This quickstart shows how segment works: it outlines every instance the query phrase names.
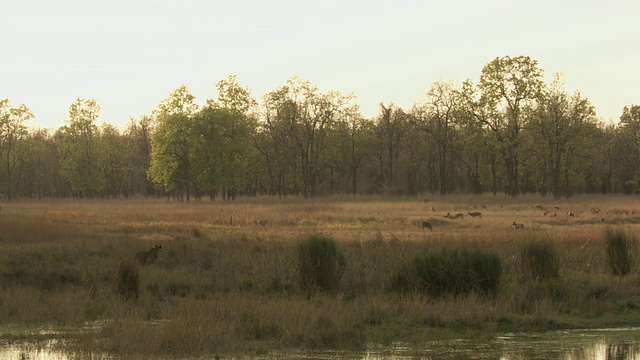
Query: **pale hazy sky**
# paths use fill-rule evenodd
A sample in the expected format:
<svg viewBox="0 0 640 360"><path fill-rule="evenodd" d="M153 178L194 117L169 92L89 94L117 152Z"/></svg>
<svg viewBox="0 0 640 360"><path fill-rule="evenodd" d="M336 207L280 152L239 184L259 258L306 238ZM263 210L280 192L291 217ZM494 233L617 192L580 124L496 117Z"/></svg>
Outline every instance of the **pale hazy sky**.
<svg viewBox="0 0 640 360"><path fill-rule="evenodd" d="M363 116L372 117L378 113L379 103L394 103L408 109L434 81L470 79L477 83L482 67L496 57L526 55L538 60L549 82L553 73L564 72L567 92L578 90L595 105L599 117L617 122L623 106L640 103L640 1L537 1L531 0L383 1L203 0L0 0L0 99L9 98L13 106L25 103L37 117L28 126L56 128L63 125L70 105L78 98L95 98L101 107L100 120L124 128L132 115L136 118L149 113L171 92L183 84L187 85L199 104L216 97L215 82L234 74L259 102L263 94L285 84L286 80L295 75L316 85L323 91L335 90L355 94Z"/></svg>

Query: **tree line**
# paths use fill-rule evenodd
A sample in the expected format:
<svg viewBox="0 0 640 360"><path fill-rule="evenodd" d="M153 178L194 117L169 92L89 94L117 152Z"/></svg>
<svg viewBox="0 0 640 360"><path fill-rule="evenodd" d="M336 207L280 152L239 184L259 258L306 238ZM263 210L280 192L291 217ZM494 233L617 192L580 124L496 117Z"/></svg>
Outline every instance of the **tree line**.
<svg viewBox="0 0 640 360"><path fill-rule="evenodd" d="M334 91L322 92L308 81L293 77L258 101L232 75L216 84L218 96L200 107L185 85L170 93L150 114L133 119L123 131L109 124L97 125L100 107L94 99L78 99L70 106L65 125L55 130L29 128L25 123L34 116L24 103L14 108L8 99L0 100L0 193L7 201L15 198L164 196L187 201L204 197L232 199L239 195L302 196L308 197L331 194L384 194L405 195L465 193L547 194L557 198L582 193L633 193L640 188L640 105L625 106L618 124L605 124L598 119L593 105L579 91L568 93L559 74L547 85L537 61L525 56L496 58L483 67L478 82L437 81L408 109L382 103L376 116L366 119L360 113L354 97Z"/></svg>

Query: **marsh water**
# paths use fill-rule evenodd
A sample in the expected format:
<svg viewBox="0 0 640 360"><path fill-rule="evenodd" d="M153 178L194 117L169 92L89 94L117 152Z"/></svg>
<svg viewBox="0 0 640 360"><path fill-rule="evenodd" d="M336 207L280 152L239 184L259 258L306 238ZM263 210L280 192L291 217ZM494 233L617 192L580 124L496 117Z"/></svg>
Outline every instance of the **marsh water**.
<svg viewBox="0 0 640 360"><path fill-rule="evenodd" d="M580 330L560 331L531 334L510 333L483 340L465 339L434 341L409 345L401 342L388 346L371 345L363 352L337 351L311 351L301 350L269 353L264 355L251 357L237 355L236 359L423 359L565 359L569 360L604 359L611 360L640 359L640 328L621 328L615 329ZM74 344L73 334L65 332L44 330L29 334L3 333L0 339L0 359L118 359L122 356L78 349L78 343ZM224 358L213 355L187 359L213 359ZM158 357L158 359L175 359L175 356ZM149 359L147 355L138 358ZM133 356L128 358L137 359Z"/></svg>

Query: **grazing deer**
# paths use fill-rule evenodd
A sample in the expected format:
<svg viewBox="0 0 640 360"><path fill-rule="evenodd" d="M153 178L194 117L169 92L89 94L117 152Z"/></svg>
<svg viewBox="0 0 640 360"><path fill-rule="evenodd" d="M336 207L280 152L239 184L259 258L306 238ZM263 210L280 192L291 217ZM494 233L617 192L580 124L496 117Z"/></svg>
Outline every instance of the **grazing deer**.
<svg viewBox="0 0 640 360"><path fill-rule="evenodd" d="M524 229L524 224L520 223L516 223L515 220L512 224L515 228L516 230L520 230Z"/></svg>
<svg viewBox="0 0 640 360"><path fill-rule="evenodd" d="M141 251L135 254L135 260L143 264L148 263L146 262L153 263L157 260L158 255L162 250L162 246L158 245L156 245L148 251Z"/></svg>
<svg viewBox="0 0 640 360"><path fill-rule="evenodd" d="M465 214L459 213L452 215L448 212L447 213L444 217L452 219L458 219L463 217L464 215Z"/></svg>
<svg viewBox="0 0 640 360"><path fill-rule="evenodd" d="M432 228L432 224L429 222L425 221L421 223L421 227L422 229L427 228L431 231L433 230Z"/></svg>
<svg viewBox="0 0 640 360"><path fill-rule="evenodd" d="M482 218L482 214L479 212L468 212L468 216L469 215L472 217L478 217Z"/></svg>
<svg viewBox="0 0 640 360"><path fill-rule="evenodd" d="M571 211L568 211L567 214L568 216L573 217L575 216L575 212Z"/></svg>

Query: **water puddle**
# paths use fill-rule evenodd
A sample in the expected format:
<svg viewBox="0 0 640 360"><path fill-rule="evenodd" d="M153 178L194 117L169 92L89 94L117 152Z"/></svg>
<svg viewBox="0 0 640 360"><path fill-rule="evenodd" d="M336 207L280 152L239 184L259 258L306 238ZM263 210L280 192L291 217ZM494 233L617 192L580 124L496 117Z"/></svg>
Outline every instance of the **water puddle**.
<svg viewBox="0 0 640 360"><path fill-rule="evenodd" d="M81 350L74 350L79 348L77 343L78 335L85 334L90 331L94 331L102 326L101 324L92 324L84 327L80 327L71 329L56 329L44 327L37 330L31 330L27 331L15 328L2 328L0 335L0 359L39 360L59 360L82 359L112 359L116 358L105 353L98 353Z"/></svg>
<svg viewBox="0 0 640 360"><path fill-rule="evenodd" d="M302 350L272 353L258 357L237 357L237 359L328 359L357 359L362 360L403 359L496 359L500 360L551 359L580 360L640 360L640 328L623 328L621 329L604 329L548 332L540 334L501 334L492 339L483 341L468 339L437 341L409 345L399 342L389 346L370 346L365 352L331 351L310 351ZM78 345L72 343L71 332L43 330L35 333L23 334L7 332L0 337L0 359L58 360L77 359L116 359L118 356L88 351L77 351ZM192 359L218 359L212 355Z"/></svg>

